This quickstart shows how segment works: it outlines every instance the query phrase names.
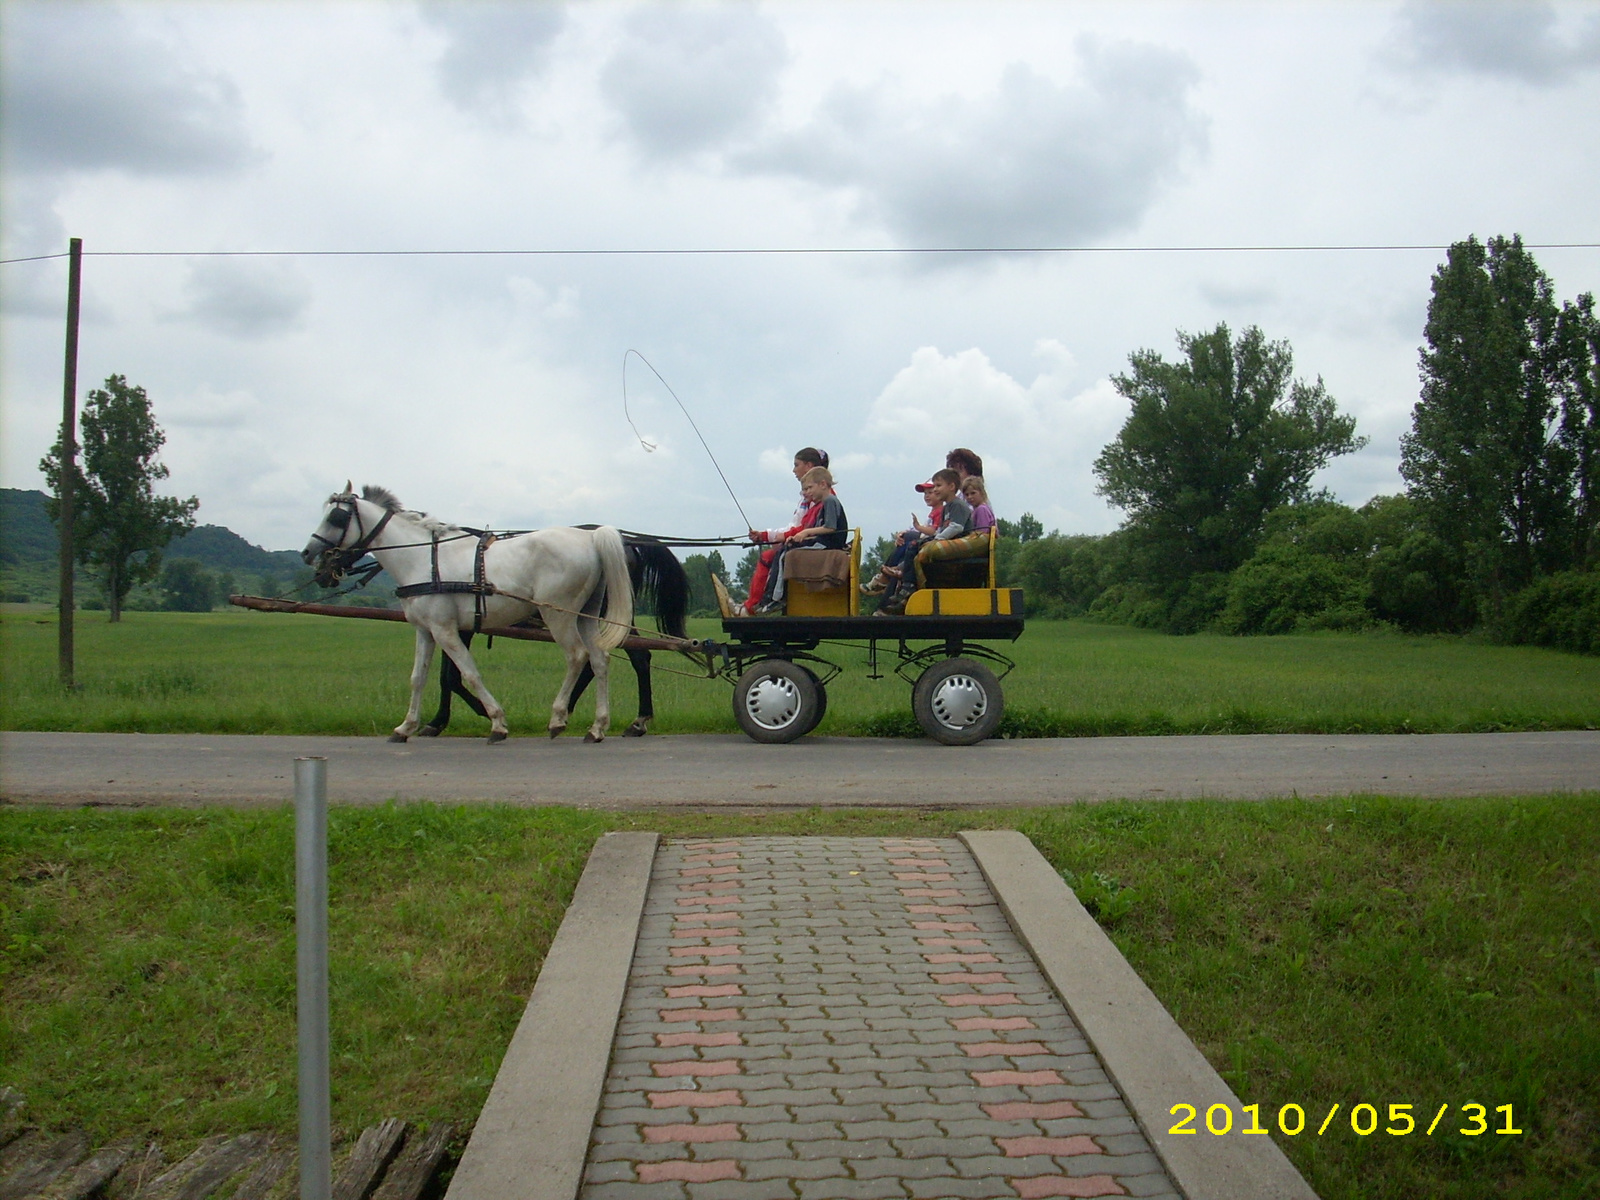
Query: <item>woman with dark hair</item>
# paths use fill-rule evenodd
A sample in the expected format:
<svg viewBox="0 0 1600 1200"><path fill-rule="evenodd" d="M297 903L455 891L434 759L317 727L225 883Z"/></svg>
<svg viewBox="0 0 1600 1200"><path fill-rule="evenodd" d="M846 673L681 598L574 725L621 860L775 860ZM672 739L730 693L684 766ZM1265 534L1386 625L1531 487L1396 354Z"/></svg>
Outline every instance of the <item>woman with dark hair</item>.
<svg viewBox="0 0 1600 1200"><path fill-rule="evenodd" d="M963 479L969 476L983 477L983 460L973 450L958 447L947 454L945 467L957 470Z"/></svg>

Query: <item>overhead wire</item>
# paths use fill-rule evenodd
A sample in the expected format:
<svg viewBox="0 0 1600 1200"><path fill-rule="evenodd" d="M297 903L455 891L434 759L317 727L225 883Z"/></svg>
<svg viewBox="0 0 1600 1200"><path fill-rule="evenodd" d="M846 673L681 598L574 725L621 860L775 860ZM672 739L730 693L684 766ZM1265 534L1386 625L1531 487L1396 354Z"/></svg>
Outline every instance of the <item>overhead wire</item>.
<svg viewBox="0 0 1600 1200"><path fill-rule="evenodd" d="M904 247L655 247L559 248L242 250L83 250L83 257L120 258L315 257L538 257L907 255L1011 255L1233 253L1320 253L1448 251L1449 244L1414 243L1366 244L1163 245L1151 246L988 246ZM1600 249L1600 242L1523 243L1530 250ZM0 266L68 257L66 251L0 260Z"/></svg>

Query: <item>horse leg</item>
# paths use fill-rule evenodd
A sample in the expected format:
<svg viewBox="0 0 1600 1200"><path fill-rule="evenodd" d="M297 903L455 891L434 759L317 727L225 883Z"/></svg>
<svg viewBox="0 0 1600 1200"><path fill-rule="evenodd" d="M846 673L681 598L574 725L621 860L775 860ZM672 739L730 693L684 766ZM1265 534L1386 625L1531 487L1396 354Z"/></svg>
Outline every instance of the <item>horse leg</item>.
<svg viewBox="0 0 1600 1200"><path fill-rule="evenodd" d="M585 637L583 641L587 654L587 660L598 686L594 721L585 735L585 742L601 742L609 730L610 721L609 704L609 654ZM598 628L593 636L598 637Z"/></svg>
<svg viewBox="0 0 1600 1200"><path fill-rule="evenodd" d="M411 698L406 718L391 734L389 741L403 743L419 728L422 695L435 646L434 636L419 624L416 628L416 640L413 669L411 677Z"/></svg>
<svg viewBox="0 0 1600 1200"><path fill-rule="evenodd" d="M548 728L550 737L554 738L560 735L567 726L572 706L582 689L578 681L583 670L587 665L583 656L584 645L578 633L576 620L568 613L552 609L543 612L547 627L566 658L567 670L552 706L552 714Z"/></svg>
<svg viewBox="0 0 1600 1200"><path fill-rule="evenodd" d="M491 723L491 730L488 740L491 745L503 741L509 736L504 710L488 690L475 662L456 629L448 627L434 632L440 646L459 668L462 680L469 692L482 702L485 712Z"/></svg>
<svg viewBox="0 0 1600 1200"><path fill-rule="evenodd" d="M463 686L459 669L448 655L443 655L440 668L440 704L437 712L430 722L418 731L418 736L429 737L439 736L448 726L451 716L452 696L459 696L480 717L487 717L484 706ZM470 630L460 634L463 645L469 649L474 635Z"/></svg>
<svg viewBox="0 0 1600 1200"><path fill-rule="evenodd" d="M654 718L651 679L651 655L649 650L630 648L625 651L635 672L638 688L639 710L635 719L623 732L627 738L647 735L649 722Z"/></svg>

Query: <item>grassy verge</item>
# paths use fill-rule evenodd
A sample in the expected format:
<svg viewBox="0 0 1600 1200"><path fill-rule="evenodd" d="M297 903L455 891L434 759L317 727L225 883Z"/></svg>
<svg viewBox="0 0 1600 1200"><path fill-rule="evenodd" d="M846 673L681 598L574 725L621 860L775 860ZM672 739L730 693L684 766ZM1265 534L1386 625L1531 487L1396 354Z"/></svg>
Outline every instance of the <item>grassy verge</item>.
<svg viewBox="0 0 1600 1200"><path fill-rule="evenodd" d="M1434 802L1372 798L1324 802L1116 804L988 813L601 814L552 809L398 807L334 810L331 829L335 1115L350 1130L385 1115L471 1124L594 838L606 829L647 828L686 834L947 834L968 827L1020 827L1098 910L1120 948L1236 1090L1268 1119L1286 1102L1301 1103L1315 1126L1330 1105L1413 1103L1418 1114L1470 1102L1513 1105L1522 1136L1356 1137L1342 1120L1326 1135L1278 1139L1325 1200L1415 1197L1592 1197L1600 1189L1600 795ZM42 1122L86 1124L99 1135L151 1134L178 1146L216 1130L294 1126L291 823L289 812L39 810L0 808L0 1081L24 1090Z"/></svg>
<svg viewBox="0 0 1600 1200"><path fill-rule="evenodd" d="M1233 732L1436 732L1600 728L1600 659L1542 649L1383 634L1332 634L1267 638L1175 637L1081 621L1034 621L1009 652L1018 664L1005 683L1008 713L1003 732L1016 737ZM377 734L398 725L406 706L413 638L404 626L369 621L236 611L210 614L129 613L118 626L90 614L77 625L79 691L64 693L56 683L56 627L50 612L0 613L0 726L9 729L159 732ZM895 677L871 681L861 645L826 645L819 651L846 669L831 685L822 734L915 735L907 686ZM509 711L513 734L542 731L561 675L554 647L501 642L478 657L491 688ZM726 683L680 673L693 667L670 655L658 655L655 683L658 732L736 732ZM620 661L613 677L614 712L624 724L635 712L631 672ZM453 732L480 737L487 725L459 704ZM701 620L691 630L701 636L721 636L719 623ZM570 727L578 737L587 724L588 697Z"/></svg>

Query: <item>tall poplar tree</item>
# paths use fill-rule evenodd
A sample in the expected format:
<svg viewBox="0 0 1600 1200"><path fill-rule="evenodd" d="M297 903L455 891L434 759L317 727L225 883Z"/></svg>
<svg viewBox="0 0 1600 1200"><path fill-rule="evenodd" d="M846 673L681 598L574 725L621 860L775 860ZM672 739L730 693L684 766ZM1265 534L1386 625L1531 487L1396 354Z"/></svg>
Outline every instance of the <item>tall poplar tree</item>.
<svg viewBox="0 0 1600 1200"><path fill-rule="evenodd" d="M75 557L100 577L112 623L120 620L123 604L133 585L159 576L162 550L173 538L194 529L198 499L155 496L152 485L170 473L156 458L166 439L155 420L149 399L143 387L130 387L122 375L108 377L104 388L91 391L80 418L81 460L73 484L75 507ZM39 465L54 495L59 497L64 455L60 439ZM59 520L59 502L49 501L50 518Z"/></svg>
<svg viewBox="0 0 1600 1200"><path fill-rule="evenodd" d="M1583 438L1563 437L1560 404L1565 369L1562 343L1577 340L1580 319L1569 316L1567 337L1558 337L1561 318L1551 282L1517 238L1493 237L1486 246L1473 237L1450 246L1446 262L1434 274L1421 360L1421 396L1413 411L1413 429L1401 439L1401 472L1427 520L1444 541L1462 551L1468 585L1489 617L1499 612L1506 598L1539 575L1571 566L1577 535L1572 486L1576 455L1584 453Z"/></svg>

